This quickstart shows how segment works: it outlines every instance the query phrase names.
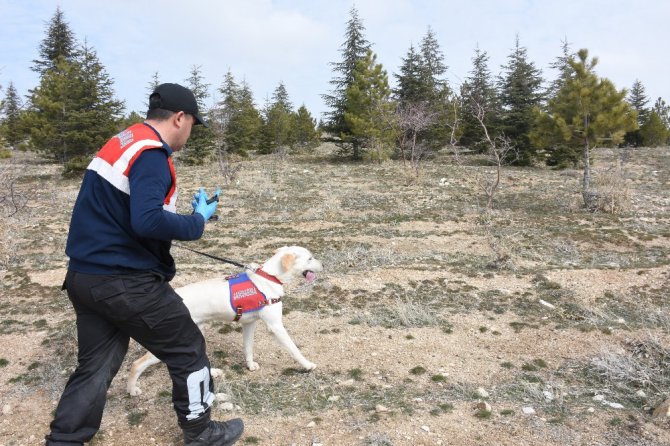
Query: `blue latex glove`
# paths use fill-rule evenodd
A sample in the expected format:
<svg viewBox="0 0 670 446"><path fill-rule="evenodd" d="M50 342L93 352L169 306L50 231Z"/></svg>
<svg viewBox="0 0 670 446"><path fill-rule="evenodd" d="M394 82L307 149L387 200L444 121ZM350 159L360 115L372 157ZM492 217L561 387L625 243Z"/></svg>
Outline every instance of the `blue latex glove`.
<svg viewBox="0 0 670 446"><path fill-rule="evenodd" d="M200 188L197 194L194 194L194 200L192 201L192 205L194 209L194 213L198 213L203 216L206 222L215 214L218 204L218 199L220 192L220 188L218 188L210 200L208 196L204 189L205 188Z"/></svg>

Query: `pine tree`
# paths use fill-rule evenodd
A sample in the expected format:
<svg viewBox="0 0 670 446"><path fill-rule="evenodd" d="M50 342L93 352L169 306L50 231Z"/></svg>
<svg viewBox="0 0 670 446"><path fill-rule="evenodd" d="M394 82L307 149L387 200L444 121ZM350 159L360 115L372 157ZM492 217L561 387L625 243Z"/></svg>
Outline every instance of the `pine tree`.
<svg viewBox="0 0 670 446"><path fill-rule="evenodd" d="M288 93L284 84L281 81L273 94L272 99L266 106L264 112L264 119L262 143L259 149L260 153L284 152L289 147L294 145L293 137L292 133L293 107L290 101Z"/></svg>
<svg viewBox="0 0 670 446"><path fill-rule="evenodd" d="M349 132L341 135L343 140L351 144L351 155L353 159L361 159L365 148L374 148L378 150L376 156L384 156L383 152L389 147L393 137L387 130L387 125L391 111L391 105L389 101L391 92L388 83L388 76L382 65L377 63L376 55L369 49L366 56L358 62L354 71L354 77L353 81L346 90L346 100L347 106L344 116L344 120Z"/></svg>
<svg viewBox="0 0 670 446"><path fill-rule="evenodd" d="M655 110L652 110L649 114L645 123L639 128L641 138L644 142L644 145L648 147L657 147L667 145L670 141L670 130Z"/></svg>
<svg viewBox="0 0 670 446"><path fill-rule="evenodd" d="M21 142L25 139L25 131L22 122L22 107L19 96L14 86L13 82L10 82L7 88L5 98L1 104L2 114L2 118L0 121L0 136L2 136L9 147L14 149L18 147Z"/></svg>
<svg viewBox="0 0 670 446"><path fill-rule="evenodd" d="M241 95L239 86L235 80L230 69L226 74L222 83L217 91L222 95L222 99L218 102L210 113L211 119L211 126L219 137L223 139L231 118L238 111Z"/></svg>
<svg viewBox="0 0 670 446"><path fill-rule="evenodd" d="M119 127L124 129L132 125L144 122L146 118L135 111L131 111L128 115L123 118L121 122Z"/></svg>
<svg viewBox="0 0 670 446"><path fill-rule="evenodd" d="M324 102L331 110L326 113L326 129L336 135L350 133L343 118L347 107L346 100L346 90L354 82L354 71L359 60L364 58L372 45L363 37L365 29L356 8L352 7L350 11L350 18L346 25L345 40L340 49L342 56L342 61L330 63L337 76L329 82L333 87L332 93L322 95Z"/></svg>
<svg viewBox="0 0 670 446"><path fill-rule="evenodd" d="M554 97L561 88L566 84L573 74L573 70L569 62L574 56L570 49L570 46L566 39L561 42L562 54L556 58L556 59L549 67L559 72L557 78L552 81L548 89L546 97L550 98Z"/></svg>
<svg viewBox="0 0 670 446"><path fill-rule="evenodd" d="M211 128L200 125L192 127L191 135L183 152L184 153L180 153L180 159L190 165L201 165L209 162L214 150L214 134ZM205 84L201 71L201 66L191 66L190 76L185 80L188 87L193 93L198 105L199 113L203 119L208 120L208 113L206 105L206 100L209 96L208 90L209 84Z"/></svg>
<svg viewBox="0 0 670 446"><path fill-rule="evenodd" d="M224 135L225 142L230 153L237 153L243 156L248 156L248 151L258 149L261 137L262 123L262 119L260 114L254 104L253 95L250 88L246 82L243 82L238 92L238 97L233 99L236 103L236 108L232 113L229 118Z"/></svg>
<svg viewBox="0 0 670 446"><path fill-rule="evenodd" d="M597 58L588 59L588 50L582 48L577 55L578 59L571 58L569 62L574 74L549 102L547 113L537 111L537 127L531 136L535 142L552 150L552 162L559 165L569 161L576 165L578 155L581 150L584 169L582 187L585 203L589 207L591 203L590 164L590 149L597 144L617 144L621 142L626 132L636 128L635 113L625 100L626 90L617 91L613 83L605 78L599 78L595 72Z"/></svg>
<svg viewBox="0 0 670 446"><path fill-rule="evenodd" d="M627 98L628 103L637 111L637 115L638 123L640 126L645 123L650 112L646 105L649 101L649 99L646 95L644 86L637 78L634 82Z"/></svg>
<svg viewBox="0 0 670 446"><path fill-rule="evenodd" d="M422 66L421 55L415 49L411 44L406 56L402 59L402 63L399 69L399 73L393 75L396 79L397 87L392 91L400 104L414 104L426 101L428 96L427 87L423 82L422 74L421 70Z"/></svg>
<svg viewBox="0 0 670 446"><path fill-rule="evenodd" d="M666 126L670 128L670 108L662 98L658 97L654 104L653 111L658 115L661 120Z"/></svg>
<svg viewBox="0 0 670 446"><path fill-rule="evenodd" d="M448 67L444 61L444 56L433 31L429 26L427 33L421 41L419 70L421 74L421 82L424 86L426 110L433 118L431 124L419 135L419 139L427 149L436 150L444 146L449 140L451 133L451 126L454 125L453 103L450 98L451 91L445 76Z"/></svg>
<svg viewBox="0 0 670 446"><path fill-rule="evenodd" d="M645 124L649 116L650 110L646 107L645 107L649 100L645 93L644 87L640 81L636 79L628 95L627 100L630 105L637 113L637 122L640 127ZM639 128L625 134L624 141L625 144L637 147L648 144L643 139Z"/></svg>
<svg viewBox="0 0 670 446"><path fill-rule="evenodd" d="M298 148L305 149L313 148L318 146L320 136L318 131L316 128L316 121L312 116L304 104L303 104L294 115L292 122L292 132L296 144Z"/></svg>
<svg viewBox="0 0 670 446"><path fill-rule="evenodd" d="M477 46L473 60L473 69L463 83L461 87L461 97L463 110L462 123L462 134L459 143L482 153L489 146L484 143L484 134L482 124L475 118L480 111L483 115L483 121L492 137L499 135L500 117L500 104L497 91L488 66L489 57L486 51L481 51Z"/></svg>
<svg viewBox="0 0 670 446"><path fill-rule="evenodd" d="M65 20L64 14L58 5L55 13L48 24L46 35L40 44L39 51L40 59L33 60L33 65L32 70L38 73L42 76L48 71L54 69L59 59L61 58L67 61L72 61L77 55L77 44L74 34L69 25Z"/></svg>
<svg viewBox="0 0 670 446"><path fill-rule="evenodd" d="M115 100L112 88L113 82L98 59L95 51L85 43L77 52L77 57L71 61L59 56L53 68L44 72L40 80L40 85L34 90L31 98L32 106L25 116L26 127L30 129L30 138L32 146L38 151L55 160L66 164L66 172L80 170L86 167L89 156L97 151L111 135L118 131L124 105L121 101Z"/></svg>
<svg viewBox="0 0 670 446"><path fill-rule="evenodd" d="M438 101L440 97L447 89L447 81L443 77L448 67L444 64L444 56L437 41L435 34L429 26L426 34L421 42L420 47L419 71L426 96L425 100L432 102Z"/></svg>
<svg viewBox="0 0 670 446"><path fill-rule="evenodd" d="M398 86L394 91L398 104L396 117L402 133L401 141L414 141L413 147L420 146L424 149L438 149L448 142L454 120L453 113L453 104L450 99L451 92L444 76L447 69L442 52L432 29L428 28L427 34L422 40L418 52L411 46L400 68L400 73L395 76L398 82ZM411 122L421 122L419 131L417 126L405 121L408 116L412 116Z"/></svg>
<svg viewBox="0 0 670 446"><path fill-rule="evenodd" d="M146 90L146 96L147 100L144 102L145 108L148 112L149 106L149 99L151 95L155 90L157 86L161 83L160 81L159 72L155 71L150 81L151 82L148 82Z"/></svg>
<svg viewBox="0 0 670 446"><path fill-rule="evenodd" d="M508 58L508 64L502 66L503 74L499 78L500 100L503 107L501 130L518 153L517 163L523 165L530 165L536 154L535 148L530 144L529 133L534 120L532 111L534 107L540 106L543 100L541 71L532 63L528 61L527 48L520 46L518 34L517 35L514 48Z"/></svg>
<svg viewBox="0 0 670 446"><path fill-rule="evenodd" d="M75 99L79 104L79 110L73 110L72 120L78 123L79 130L78 137L74 140L82 149L77 155L85 156L95 152L114 134L119 131L119 123L123 116L124 103L114 98L113 81L101 63L96 52L86 40L78 50L78 55L75 62L79 67L80 77L74 91Z"/></svg>

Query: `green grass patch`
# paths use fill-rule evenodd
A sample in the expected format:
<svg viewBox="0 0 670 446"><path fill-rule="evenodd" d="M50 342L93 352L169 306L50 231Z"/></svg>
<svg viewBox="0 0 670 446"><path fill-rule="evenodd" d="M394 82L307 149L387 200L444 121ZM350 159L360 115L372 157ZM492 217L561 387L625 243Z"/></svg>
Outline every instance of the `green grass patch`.
<svg viewBox="0 0 670 446"><path fill-rule="evenodd" d="M426 373L427 371L424 367L420 366L417 366L411 369L410 369L409 373L413 375L422 375Z"/></svg>

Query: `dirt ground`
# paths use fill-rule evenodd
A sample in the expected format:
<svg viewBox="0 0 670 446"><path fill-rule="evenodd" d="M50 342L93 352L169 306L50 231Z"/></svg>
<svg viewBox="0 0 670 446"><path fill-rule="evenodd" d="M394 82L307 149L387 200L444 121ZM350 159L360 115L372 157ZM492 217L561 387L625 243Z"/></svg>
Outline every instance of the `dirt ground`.
<svg viewBox="0 0 670 446"><path fill-rule="evenodd" d="M215 419L243 418L247 429L239 444L285 445L670 445L670 421L651 414L670 394L670 148L626 150L599 149L594 152L595 177L605 188L605 179L615 176L623 209L616 214L586 212L580 205L580 171L507 167L492 211L485 212L479 187L491 176L491 169L473 159L468 165L455 165L446 153L426 162L419 178L400 162L354 164L331 159L331 147L322 146L314 154L290 156L284 160L269 156L241 160L240 174L228 185L214 168L177 165L181 195L179 211L189 212L188 196L199 187L223 186L219 222L209 224L203 239L188 246L239 261L260 263L282 245L305 245L325 266L314 284L292 284L284 304L285 326L306 357L318 365L312 373L302 373L263 326L256 333L257 372L245 371L238 325L215 322L205 332L210 358L226 375L216 381L217 393L227 394L232 410L219 401L213 409ZM72 310L60 287L68 264L64 252L70 213L77 195L80 178L62 179L58 168L26 153L0 162L0 173L28 203L11 216L13 206L4 206L0 222L0 446L42 444L60 394L76 362L76 337ZM101 429L91 445L182 445L170 399L170 381L164 365L156 366L140 378L141 396L129 397L124 389L130 363L143 353L133 342L125 362L110 388ZM173 286L237 272L236 268L173 247L178 269Z"/></svg>

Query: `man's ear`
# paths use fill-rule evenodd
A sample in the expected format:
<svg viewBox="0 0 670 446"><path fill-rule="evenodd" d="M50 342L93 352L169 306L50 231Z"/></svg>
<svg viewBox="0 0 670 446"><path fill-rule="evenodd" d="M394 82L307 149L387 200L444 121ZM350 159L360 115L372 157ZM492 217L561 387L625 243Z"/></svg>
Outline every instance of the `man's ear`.
<svg viewBox="0 0 670 446"><path fill-rule="evenodd" d="M293 265L296 259L295 255L288 253L281 257L281 265L284 271L288 271Z"/></svg>
<svg viewBox="0 0 670 446"><path fill-rule="evenodd" d="M176 127L181 128L185 123L186 119L186 115L183 111L179 111L174 113L173 117L172 117L174 121Z"/></svg>

